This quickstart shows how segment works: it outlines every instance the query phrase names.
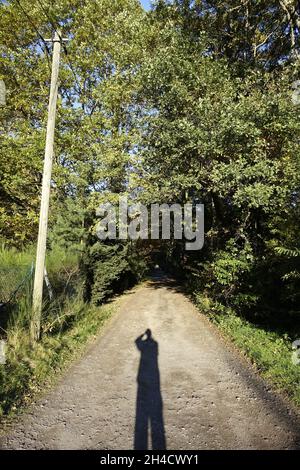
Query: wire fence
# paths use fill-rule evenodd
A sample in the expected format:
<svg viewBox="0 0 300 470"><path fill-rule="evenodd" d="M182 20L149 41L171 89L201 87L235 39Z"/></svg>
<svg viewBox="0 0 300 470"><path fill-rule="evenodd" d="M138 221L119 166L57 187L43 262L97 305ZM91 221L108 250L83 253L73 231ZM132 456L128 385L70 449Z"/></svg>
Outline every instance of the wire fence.
<svg viewBox="0 0 300 470"><path fill-rule="evenodd" d="M34 266L33 261L30 266L26 265L22 266L18 265L18 266L1 267L0 272L0 308L5 306L13 302L17 301L18 297L23 294L27 284L32 279L34 270Z"/></svg>
<svg viewBox="0 0 300 470"><path fill-rule="evenodd" d="M29 331L32 317L32 303L34 283L34 253L30 250L19 252L13 249L5 249L0 247L0 340L6 340L10 333L23 330ZM43 296L42 326L43 332L53 331L64 327L69 322L73 321L74 313L71 305L75 298L81 298L84 287L83 279L80 273L77 254L68 254L59 249L48 253L47 267L44 271Z"/></svg>
<svg viewBox="0 0 300 470"><path fill-rule="evenodd" d="M32 282L34 273L34 263L32 262L30 266L26 265L23 268L19 266L6 268L0 270L0 310L10 304L17 302L20 297L27 294L28 290L27 288L29 283ZM44 281L47 288L50 301L52 301L54 297L53 291L48 275L46 268L45 267L44 274Z"/></svg>

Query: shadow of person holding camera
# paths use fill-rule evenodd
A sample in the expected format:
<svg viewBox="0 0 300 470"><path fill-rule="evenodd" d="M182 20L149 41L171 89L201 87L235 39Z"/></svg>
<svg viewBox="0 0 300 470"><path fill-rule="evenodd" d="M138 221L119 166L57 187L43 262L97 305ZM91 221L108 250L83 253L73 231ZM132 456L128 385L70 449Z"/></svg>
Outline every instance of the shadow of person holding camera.
<svg viewBox="0 0 300 470"><path fill-rule="evenodd" d="M136 410L134 445L134 449L139 450L146 450L150 448L157 450L160 449L166 449L166 445L163 415L163 405L160 388L160 377L158 365L158 343L154 340L150 328L135 340L136 346L141 354L137 379L138 387L137 391ZM151 439L152 447L148 446L148 434L151 434Z"/></svg>

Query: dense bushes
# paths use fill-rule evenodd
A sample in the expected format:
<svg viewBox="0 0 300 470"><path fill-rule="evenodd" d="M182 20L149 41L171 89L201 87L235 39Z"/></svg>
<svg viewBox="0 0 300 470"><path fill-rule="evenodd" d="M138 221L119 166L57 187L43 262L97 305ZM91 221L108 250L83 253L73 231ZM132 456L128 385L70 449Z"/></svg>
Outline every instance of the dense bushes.
<svg viewBox="0 0 300 470"><path fill-rule="evenodd" d="M81 262L82 269L85 274L85 299L97 305L101 303L115 292L119 293L123 290L132 286L146 274L147 266L142 255L137 252L135 245L128 243L107 243L96 241L91 246L87 248Z"/></svg>

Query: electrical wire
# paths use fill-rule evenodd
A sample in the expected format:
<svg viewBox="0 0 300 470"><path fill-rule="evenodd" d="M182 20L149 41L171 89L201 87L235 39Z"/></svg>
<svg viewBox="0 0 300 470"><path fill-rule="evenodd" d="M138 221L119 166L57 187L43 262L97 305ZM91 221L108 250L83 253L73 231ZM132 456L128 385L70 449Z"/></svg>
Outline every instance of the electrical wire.
<svg viewBox="0 0 300 470"><path fill-rule="evenodd" d="M45 6L41 0L37 0L37 2L44 15L49 22L53 29L57 34L60 38L63 49L64 50L67 64L73 75L76 85L78 89L77 91L81 96L88 95L82 89L82 87L78 79L77 75L69 58L68 50L61 35L60 30L60 26L54 22L53 18L50 17L49 13L45 7ZM47 55L47 59L50 70L51 68L49 58L50 56L47 43L38 29L30 16L26 11L19 0L15 0L17 4L24 14L36 32L38 36L44 44Z"/></svg>
<svg viewBox="0 0 300 470"><path fill-rule="evenodd" d="M52 18L50 18L49 14L46 9L42 1L38 0L37 0L37 4L38 3L47 19L50 23L54 30L58 35L61 41L62 46L65 53L67 63L74 77L76 84L78 88L78 92L82 95L84 94L82 90L82 88L78 80L77 75L69 59L69 56L67 48L60 33L58 31L60 28L58 24L55 24Z"/></svg>
<svg viewBox="0 0 300 470"><path fill-rule="evenodd" d="M48 46L45 40L32 19L28 13L26 11L19 0L16 0L17 5L26 17L33 28L44 45L47 60L49 69L51 70L50 59L50 54L48 48Z"/></svg>

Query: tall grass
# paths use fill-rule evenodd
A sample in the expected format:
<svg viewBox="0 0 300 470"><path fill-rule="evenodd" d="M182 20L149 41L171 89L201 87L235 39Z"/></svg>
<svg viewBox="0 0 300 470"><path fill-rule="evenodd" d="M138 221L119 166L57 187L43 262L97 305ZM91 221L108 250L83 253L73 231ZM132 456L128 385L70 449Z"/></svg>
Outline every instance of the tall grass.
<svg viewBox="0 0 300 470"><path fill-rule="evenodd" d="M80 351L81 347L91 335L96 333L98 329L110 315L113 307L95 307L84 303L82 299L83 281L79 271L78 254L57 248L48 253L46 263L49 278L54 293L54 297L51 302L46 287L44 293L44 301L41 327L42 337L40 342L33 348L29 336L31 311L32 283L32 277L27 278L15 296L11 299L11 294L22 281L30 269L31 264L34 258L34 249L30 248L22 252L6 248L2 246L0 252L0 290L2 302L10 301L4 308L0 309L0 338L4 338L6 342L6 364L0 364L0 416L6 416L17 411L21 405L26 404L40 387L53 377L56 372L64 366L68 360Z"/></svg>
<svg viewBox="0 0 300 470"><path fill-rule="evenodd" d="M51 382L58 372L62 370L69 361L80 354L84 345L91 336L96 334L99 329L110 316L113 310L113 305L98 307L88 305L77 300L69 301L64 311L66 315L64 322L60 321L42 335L42 339L35 348L31 347L27 328L16 324L8 330L7 343L7 361L5 365L0 365L0 417L14 414L24 405L30 402L37 392Z"/></svg>
<svg viewBox="0 0 300 470"><path fill-rule="evenodd" d="M27 274L30 272L31 266L34 259L34 251L32 247L22 253L12 248L7 250L3 244L0 248L0 302L3 303L8 302L13 294Z"/></svg>

